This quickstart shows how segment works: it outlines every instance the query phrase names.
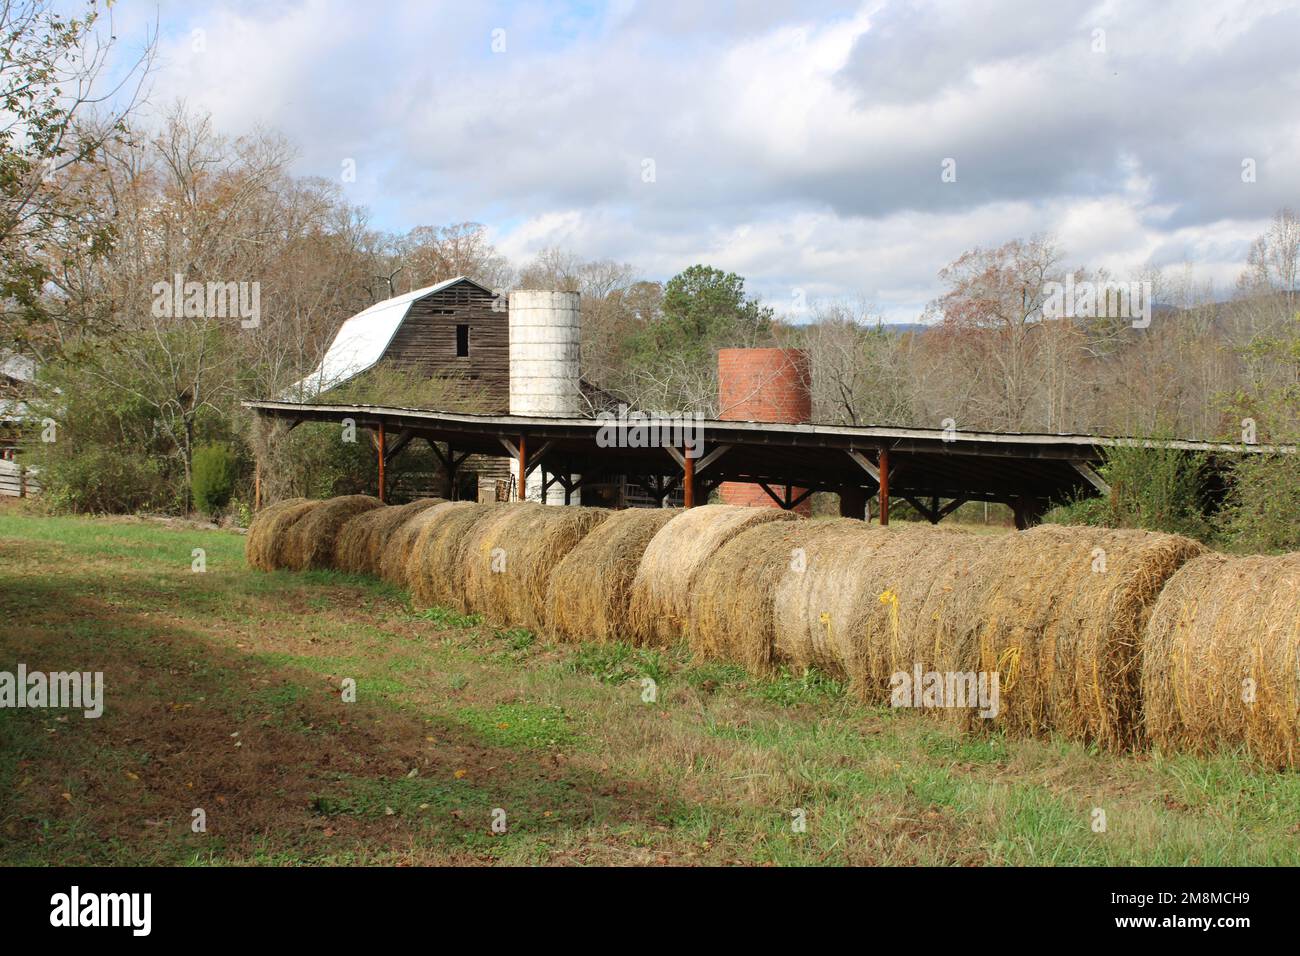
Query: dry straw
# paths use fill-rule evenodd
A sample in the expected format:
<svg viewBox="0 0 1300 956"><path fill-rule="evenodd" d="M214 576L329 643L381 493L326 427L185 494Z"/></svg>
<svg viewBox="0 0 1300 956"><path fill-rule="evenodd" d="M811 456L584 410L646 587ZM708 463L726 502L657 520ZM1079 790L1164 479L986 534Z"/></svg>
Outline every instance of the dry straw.
<svg viewBox="0 0 1300 956"><path fill-rule="evenodd" d="M267 572L286 566L284 548L288 530L321 502L299 497L282 500L259 511L251 524L246 545L246 559L251 566Z"/></svg>
<svg viewBox="0 0 1300 956"><path fill-rule="evenodd" d="M602 642L629 639L627 619L632 583L646 548L657 532L680 512L668 509L632 508L614 513L588 533L556 567L551 576L547 600L546 631L554 639L568 641L592 640Z"/></svg>
<svg viewBox="0 0 1300 956"><path fill-rule="evenodd" d="M726 542L707 560L692 587L693 597L687 631L692 652L701 657L737 661L756 674L770 671L778 661L838 670L836 657L828 645L827 606L819 599L832 590L860 585L861 569L869 565L871 551L890 534L853 519L762 523L749 527ZM845 582L844 571L853 579Z"/></svg>
<svg viewBox="0 0 1300 956"><path fill-rule="evenodd" d="M375 497L364 495L346 495L322 501L287 530L283 546L287 566L295 570L326 569L333 566L335 539L345 523L359 513L382 507L382 503Z"/></svg>
<svg viewBox="0 0 1300 956"><path fill-rule="evenodd" d="M443 499L429 498L398 506L387 506L362 512L349 519L340 530L334 543L334 566L337 570L358 574L379 574L381 558L392 535L410 518L441 502Z"/></svg>
<svg viewBox="0 0 1300 956"><path fill-rule="evenodd" d="M469 604L496 625L540 630L544 626L547 596L554 571L592 529L604 522L612 513L606 509L583 507L555 507L529 505L510 509L499 519L481 523L467 549L466 593ZM595 582L587 582L583 587L592 588Z"/></svg>
<svg viewBox="0 0 1300 956"><path fill-rule="evenodd" d="M1202 545L1178 536L1131 530L1044 526L1002 538L976 561L969 575L944 599L932 640L939 647L938 670L999 673L1000 711L995 721L982 721L972 709L963 713L969 726L999 726L1014 734L1035 735L1053 732L1115 748L1132 745L1140 735L1139 653L1147 618L1164 584L1185 562L1206 552Z"/></svg>
<svg viewBox="0 0 1300 956"><path fill-rule="evenodd" d="M440 506L426 513L432 515L423 525L412 549L407 567L407 580L415 607L443 607L468 612L465 592L466 543L474 527L479 521L498 516L502 509L518 506L467 502L455 502L444 508Z"/></svg>
<svg viewBox="0 0 1300 956"><path fill-rule="evenodd" d="M1155 745L1206 754L1225 746L1244 747L1267 765L1296 767L1300 762L1300 554L1232 558L1212 553L1185 564L1168 582L1154 608L1147 626L1141 677L1147 735Z"/></svg>
<svg viewBox="0 0 1300 956"><path fill-rule="evenodd" d="M807 570L802 574L784 576L773 599L777 658L799 667L816 667L838 676L850 676L860 695L879 702L879 696L868 693L868 653L888 638L895 638L899 624L910 625L906 615L915 611L909 599L900 604L881 605L908 578L907 563L926 553L937 557L950 552L951 543L969 537L928 528L874 528L859 521L847 520L833 522L804 545ZM888 629L872 631L871 621L883 609Z"/></svg>
<svg viewBox="0 0 1300 956"><path fill-rule="evenodd" d="M440 513L458 503L443 501L410 517L393 532L383 549L378 564L378 573L385 580L402 587L410 587L407 574L411 556L419 536L426 525L437 520Z"/></svg>
<svg viewBox="0 0 1300 956"><path fill-rule="evenodd" d="M980 557L994 552L1008 540L1004 535L992 537L930 527L904 528L872 555L870 578L860 604L852 606L852 613L838 645L842 660L857 695L880 706L889 703L892 676L901 672L913 674L918 663L923 673L957 669L951 659L953 612L948 606L953 595L972 581L972 568Z"/></svg>
<svg viewBox="0 0 1300 956"><path fill-rule="evenodd" d="M628 617L629 632L636 643L665 647L673 645L683 636L689 615L694 585L707 560L726 542L754 525L768 522L801 520L797 514L774 509L721 505L705 505L682 512L666 524L654 537L646 549L632 585Z"/></svg>

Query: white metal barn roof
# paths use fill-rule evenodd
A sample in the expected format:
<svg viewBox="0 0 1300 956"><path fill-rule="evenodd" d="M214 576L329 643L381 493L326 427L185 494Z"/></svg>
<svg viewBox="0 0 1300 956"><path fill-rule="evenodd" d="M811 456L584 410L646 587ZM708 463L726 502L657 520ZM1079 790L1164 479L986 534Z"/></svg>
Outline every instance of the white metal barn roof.
<svg viewBox="0 0 1300 956"><path fill-rule="evenodd" d="M291 400L309 399L340 385L375 365L383 355L415 301L465 280L463 275L439 283L376 303L345 321L316 369L306 377L288 389L282 397Z"/></svg>

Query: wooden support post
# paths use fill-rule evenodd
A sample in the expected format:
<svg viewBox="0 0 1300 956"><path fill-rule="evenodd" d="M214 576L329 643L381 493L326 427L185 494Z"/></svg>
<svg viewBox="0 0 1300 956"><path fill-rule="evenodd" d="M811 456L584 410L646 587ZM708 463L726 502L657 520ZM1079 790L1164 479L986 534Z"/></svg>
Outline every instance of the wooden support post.
<svg viewBox="0 0 1300 956"><path fill-rule="evenodd" d="M879 461L878 466L879 476L880 523L882 527L888 525L889 509L889 483L890 469L888 447L881 446L879 453Z"/></svg>
<svg viewBox="0 0 1300 956"><path fill-rule="evenodd" d="M256 459L255 464L254 489L254 513L261 511L262 501L261 468L260 459Z"/></svg>
<svg viewBox="0 0 1300 956"><path fill-rule="evenodd" d="M689 509L695 507L695 461L693 457L687 455L683 457L684 508Z"/></svg>
<svg viewBox="0 0 1300 956"><path fill-rule="evenodd" d="M378 459L378 497L381 502L386 502L385 479L385 446L386 436L384 423L380 421L378 428L378 439L377 443Z"/></svg>
<svg viewBox="0 0 1300 956"><path fill-rule="evenodd" d="M526 501L527 452L526 447L526 437L521 434L518 442L519 458L517 492L518 496L517 501Z"/></svg>
<svg viewBox="0 0 1300 956"><path fill-rule="evenodd" d="M865 519L867 496L864 489L851 486L847 486L840 489L840 517L852 518L861 520Z"/></svg>

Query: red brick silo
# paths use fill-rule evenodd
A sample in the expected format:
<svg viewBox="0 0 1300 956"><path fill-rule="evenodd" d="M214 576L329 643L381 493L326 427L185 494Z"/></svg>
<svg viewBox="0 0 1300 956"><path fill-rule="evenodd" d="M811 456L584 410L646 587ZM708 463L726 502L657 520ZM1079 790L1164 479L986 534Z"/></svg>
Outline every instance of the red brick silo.
<svg viewBox="0 0 1300 956"><path fill-rule="evenodd" d="M812 413L811 372L807 353L798 349L766 348L735 348L719 350L719 418L723 420L786 423L805 423L810 421ZM724 483L719 488L723 503L763 507L778 507L777 503L757 484ZM805 516L811 512L811 499L807 499L794 509ZM784 484L771 486L778 495L784 494ZM794 488L791 497L797 497L804 489Z"/></svg>

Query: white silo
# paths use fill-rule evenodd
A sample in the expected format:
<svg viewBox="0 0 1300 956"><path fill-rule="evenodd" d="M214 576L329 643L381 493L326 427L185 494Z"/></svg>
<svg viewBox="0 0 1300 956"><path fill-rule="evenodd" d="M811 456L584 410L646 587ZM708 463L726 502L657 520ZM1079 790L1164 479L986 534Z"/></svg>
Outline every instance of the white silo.
<svg viewBox="0 0 1300 956"><path fill-rule="evenodd" d="M579 380L580 295L576 292L560 292L544 290L519 290L510 293L508 302L509 328L509 391L510 415L576 418L582 414ZM529 475L525 488L527 500L541 500L542 473L539 467ZM563 503L563 490L553 485L548 495L548 502ZM518 462L512 470L518 487Z"/></svg>

